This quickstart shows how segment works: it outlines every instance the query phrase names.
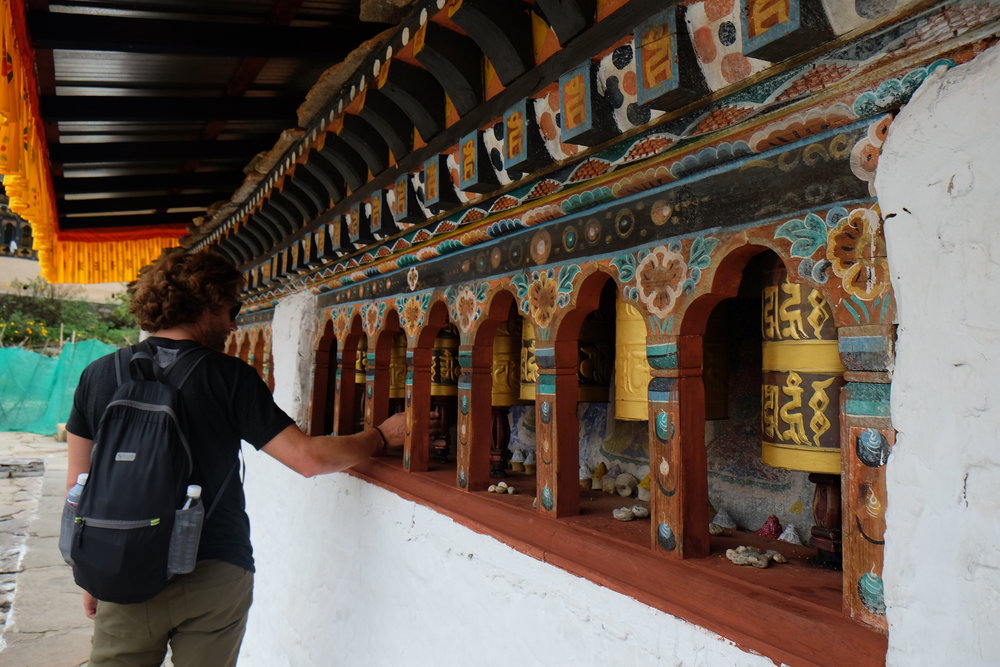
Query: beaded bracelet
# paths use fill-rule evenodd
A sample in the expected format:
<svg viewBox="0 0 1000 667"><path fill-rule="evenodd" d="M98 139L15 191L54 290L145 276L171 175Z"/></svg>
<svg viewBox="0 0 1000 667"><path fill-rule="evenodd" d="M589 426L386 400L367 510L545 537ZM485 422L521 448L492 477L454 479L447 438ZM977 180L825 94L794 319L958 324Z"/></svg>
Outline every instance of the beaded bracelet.
<svg viewBox="0 0 1000 667"><path fill-rule="evenodd" d="M388 442L386 437L379 427L374 425L374 429L377 431L381 438L383 443L383 447L387 447L388 446Z"/></svg>

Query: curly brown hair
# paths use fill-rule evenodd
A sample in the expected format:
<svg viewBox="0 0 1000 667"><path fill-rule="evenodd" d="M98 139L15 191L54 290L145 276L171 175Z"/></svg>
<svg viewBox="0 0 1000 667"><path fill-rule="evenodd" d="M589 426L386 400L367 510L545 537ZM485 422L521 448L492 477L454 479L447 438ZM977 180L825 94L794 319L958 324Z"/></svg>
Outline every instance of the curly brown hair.
<svg viewBox="0 0 1000 667"><path fill-rule="evenodd" d="M205 309L218 312L233 305L237 300L242 284L242 275L229 260L211 251L203 251L191 254L180 251L166 253L142 272L138 280L130 286L131 298L131 310L141 328L146 331L153 332L195 322Z"/></svg>

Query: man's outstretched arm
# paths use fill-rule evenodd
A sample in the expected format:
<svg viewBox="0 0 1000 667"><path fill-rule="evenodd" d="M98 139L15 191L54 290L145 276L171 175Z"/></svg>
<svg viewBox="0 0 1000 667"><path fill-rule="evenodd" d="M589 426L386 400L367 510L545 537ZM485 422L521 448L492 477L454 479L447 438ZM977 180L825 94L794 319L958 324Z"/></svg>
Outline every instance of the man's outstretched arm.
<svg viewBox="0 0 1000 667"><path fill-rule="evenodd" d="M383 435L388 446L401 446L404 440L406 424L404 412L386 419L377 429L370 429L356 434L340 436L308 436L294 424L287 427L264 446L262 450L291 469L306 477L346 470L367 458L383 447ZM432 415L431 428L437 423L437 417Z"/></svg>

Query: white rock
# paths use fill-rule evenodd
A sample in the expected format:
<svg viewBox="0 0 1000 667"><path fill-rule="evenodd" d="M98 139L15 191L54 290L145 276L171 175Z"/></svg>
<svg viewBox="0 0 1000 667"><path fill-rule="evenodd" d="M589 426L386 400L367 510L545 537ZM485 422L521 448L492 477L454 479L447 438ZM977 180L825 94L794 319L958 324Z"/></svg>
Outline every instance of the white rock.
<svg viewBox="0 0 1000 667"><path fill-rule="evenodd" d="M778 540L784 541L793 544L801 545L802 542L793 524L788 524L778 538Z"/></svg>

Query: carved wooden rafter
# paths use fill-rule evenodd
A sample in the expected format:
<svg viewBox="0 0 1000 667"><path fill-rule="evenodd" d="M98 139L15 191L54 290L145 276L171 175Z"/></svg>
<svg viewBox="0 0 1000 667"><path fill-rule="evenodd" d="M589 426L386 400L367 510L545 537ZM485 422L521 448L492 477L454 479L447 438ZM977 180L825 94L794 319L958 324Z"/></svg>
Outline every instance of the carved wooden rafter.
<svg viewBox="0 0 1000 667"><path fill-rule="evenodd" d="M501 82L506 86L534 65L531 44L530 18L526 7L518 2L498 2L494 0L462 0L451 5L453 13L450 18L477 43L490 61Z"/></svg>
<svg viewBox="0 0 1000 667"><path fill-rule="evenodd" d="M426 140L440 132L444 126L444 92L441 86L431 73L424 69L401 61L390 61L382 70L379 80L379 90L395 103L411 120L423 139Z"/></svg>
<svg viewBox="0 0 1000 667"><path fill-rule="evenodd" d="M399 106L380 91L373 88L367 88L363 95L359 115L378 131L397 161L412 150L413 142L413 123Z"/></svg>
<svg viewBox="0 0 1000 667"><path fill-rule="evenodd" d="M545 20L555 33L560 45L564 45L592 24L595 18L596 0L536 0L536 5Z"/></svg>
<svg viewBox="0 0 1000 667"><path fill-rule="evenodd" d="M340 173L348 187L353 191L361 187L367 179L367 166L359 154L341 138L333 134L328 134L323 148L317 152L318 156L325 160Z"/></svg>
<svg viewBox="0 0 1000 667"><path fill-rule="evenodd" d="M431 21L423 25L414 40L414 57L438 80L459 113L463 115L472 111L481 103L483 94L482 53L475 41L467 37Z"/></svg>
<svg viewBox="0 0 1000 667"><path fill-rule="evenodd" d="M372 175L377 175L385 169L388 163L388 146L376 128L358 115L348 113L343 115L343 125L338 135L352 147L361 156Z"/></svg>

